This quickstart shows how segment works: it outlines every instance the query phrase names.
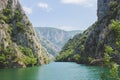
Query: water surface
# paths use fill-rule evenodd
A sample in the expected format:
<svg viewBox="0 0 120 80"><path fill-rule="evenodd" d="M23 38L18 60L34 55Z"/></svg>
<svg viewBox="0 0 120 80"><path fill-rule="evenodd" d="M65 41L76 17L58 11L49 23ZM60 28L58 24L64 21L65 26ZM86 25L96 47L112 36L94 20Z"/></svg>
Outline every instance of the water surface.
<svg viewBox="0 0 120 80"><path fill-rule="evenodd" d="M88 66L74 63L70 62L53 62L47 65L45 65L38 67L24 68L16 69L0 69L0 80L98 80L100 79L100 75L102 71L105 71L105 68L96 66Z"/></svg>

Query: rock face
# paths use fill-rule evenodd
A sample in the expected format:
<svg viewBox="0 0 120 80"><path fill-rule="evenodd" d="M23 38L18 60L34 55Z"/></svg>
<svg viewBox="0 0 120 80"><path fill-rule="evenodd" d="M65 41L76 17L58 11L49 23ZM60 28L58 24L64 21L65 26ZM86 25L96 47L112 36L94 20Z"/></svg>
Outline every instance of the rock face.
<svg viewBox="0 0 120 80"><path fill-rule="evenodd" d="M85 41L84 45L85 49L81 54L83 56L84 56L83 62L85 61L86 63L86 57L89 58L87 57L92 57L96 59L102 58L104 55L104 50L106 45L109 45L113 47L115 46L115 37L114 32L111 31L111 26L110 28L111 22L111 20L120 20L119 18L120 14L120 1L118 0L98 0L98 20L93 30L89 32L88 36ZM78 50L77 48L76 51Z"/></svg>
<svg viewBox="0 0 120 80"><path fill-rule="evenodd" d="M98 20L100 20L106 15L109 10L109 4L107 3L110 3L110 0L98 0L97 4L98 2L97 6L98 6L97 16L98 14Z"/></svg>
<svg viewBox="0 0 120 80"><path fill-rule="evenodd" d="M77 30L73 31L66 31L59 29L48 27L35 27L35 30L38 35L39 38L40 36L40 41L43 47L44 46L47 50L47 51L55 57L57 56L61 49L67 41L71 38L76 34L83 32L79 30L75 31Z"/></svg>
<svg viewBox="0 0 120 80"><path fill-rule="evenodd" d="M74 48L73 54L79 54L80 57L81 55L81 60L78 62L83 63L89 63L89 60L87 60L91 58L95 59L99 59L103 58L105 50L105 46L109 45L110 46L115 49L119 51L119 49L116 49L116 45L115 43L116 37L114 31L111 30L111 22L112 20L116 20L120 21L120 0L98 0L98 9L97 11L98 21L95 23L84 32L80 38L82 38L79 41L78 46L77 44ZM82 46L82 50L81 48ZM63 51L64 53L64 50Z"/></svg>
<svg viewBox="0 0 120 80"><path fill-rule="evenodd" d="M114 1L117 1L119 4L119 0L97 0L97 4L98 10L97 11L98 21L99 21L105 17L110 11L111 6L114 5L114 7L116 7L114 4ZM113 2L113 3L112 4L112 2Z"/></svg>
<svg viewBox="0 0 120 80"><path fill-rule="evenodd" d="M18 0L0 0L0 67L18 67L29 66L38 64L42 64L47 63L47 55L45 51L41 45L40 46L39 41L34 30L32 25L25 14L25 13L22 8ZM21 66L18 66L19 65Z"/></svg>

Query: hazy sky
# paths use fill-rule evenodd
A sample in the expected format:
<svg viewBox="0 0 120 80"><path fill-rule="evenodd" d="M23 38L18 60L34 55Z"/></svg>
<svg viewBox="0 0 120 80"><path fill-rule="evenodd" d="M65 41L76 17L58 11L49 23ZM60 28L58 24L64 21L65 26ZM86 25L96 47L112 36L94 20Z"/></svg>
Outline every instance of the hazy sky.
<svg viewBox="0 0 120 80"><path fill-rule="evenodd" d="M96 13L97 9L97 0L19 0L21 3L23 7L23 8L26 12L26 13L28 16L33 25L33 26L38 27L53 27L62 29L67 30L82 30L86 29L92 24L96 21L97 17L97 11Z"/></svg>

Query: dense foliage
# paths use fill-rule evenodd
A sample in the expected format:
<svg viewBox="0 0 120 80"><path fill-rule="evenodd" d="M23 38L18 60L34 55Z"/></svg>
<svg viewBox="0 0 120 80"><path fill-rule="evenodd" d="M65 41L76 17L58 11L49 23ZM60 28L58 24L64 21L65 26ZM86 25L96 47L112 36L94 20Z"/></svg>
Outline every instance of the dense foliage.
<svg viewBox="0 0 120 80"><path fill-rule="evenodd" d="M28 66L32 66L36 64L37 64L37 59L35 58L31 49L26 47L19 46L19 48L24 55L22 59L21 57L21 61L23 62Z"/></svg>
<svg viewBox="0 0 120 80"><path fill-rule="evenodd" d="M20 11L19 9L15 9L14 13L13 13L9 4L8 3L7 8L3 9L2 14L0 14L0 19L2 20L6 23L10 25L11 30L12 34L16 34L13 32L16 30L19 32L24 32L25 31L25 27L23 23L21 22L22 18L22 14L21 16ZM14 23L13 25L13 22L16 22L16 24ZM16 26L16 28L14 27L12 26ZM14 14L14 15L13 16L13 14Z"/></svg>
<svg viewBox="0 0 120 80"><path fill-rule="evenodd" d="M112 29L115 33L116 39L116 44L118 47L119 49L120 47L120 21L114 21L113 19L112 23L111 27L112 25Z"/></svg>
<svg viewBox="0 0 120 80"><path fill-rule="evenodd" d="M117 46L117 50L111 47L112 46L107 46L105 47L104 60L105 64L109 69L109 73L107 74L104 73L105 76L103 77L102 75L102 80L107 80L105 79L114 80L120 80L119 76L119 72L118 69L119 71L118 63L115 62L111 59L114 58L110 55L114 54L117 55L120 51L119 52L120 48L120 21L117 21L113 20L111 25L112 29L112 32L113 30L116 36L116 42L115 42Z"/></svg>
<svg viewBox="0 0 120 80"><path fill-rule="evenodd" d="M18 61L17 54L13 53L13 50L12 49L8 47L9 48L4 49L3 47L0 52L0 67L11 67L10 63L16 63L14 62Z"/></svg>
<svg viewBox="0 0 120 80"><path fill-rule="evenodd" d="M75 61L79 62L80 59L77 58L80 58L80 55L77 55L73 54L73 52L75 48L79 43L80 38L78 38L82 35L81 34L77 35L72 39L69 40L68 43L67 42L60 53L61 54L56 57L56 61ZM82 49L85 47L83 46L80 48Z"/></svg>

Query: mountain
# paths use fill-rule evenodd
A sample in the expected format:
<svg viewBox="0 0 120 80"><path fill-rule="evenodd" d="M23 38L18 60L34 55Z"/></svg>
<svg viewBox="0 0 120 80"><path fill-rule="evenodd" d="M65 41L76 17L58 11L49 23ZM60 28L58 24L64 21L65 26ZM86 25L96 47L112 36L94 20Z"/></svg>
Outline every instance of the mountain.
<svg viewBox="0 0 120 80"><path fill-rule="evenodd" d="M42 46L40 44L35 32L31 23L27 17L20 4L18 0L0 0L0 68L4 68L7 67L12 68L21 67L25 67L29 66L38 65L46 63L48 63L48 57L46 52Z"/></svg>
<svg viewBox="0 0 120 80"><path fill-rule="evenodd" d="M67 31L71 37L71 39L76 35L82 33L83 33L84 30L74 30L70 31Z"/></svg>
<svg viewBox="0 0 120 80"><path fill-rule="evenodd" d="M97 12L98 20L91 26L85 31L84 31L82 35L80 34L78 35L78 39L75 37L72 38L74 39L67 41L69 42L65 45L60 53L60 54L56 59L56 61L74 61L79 63L94 64L103 64L104 58L110 58L111 61L114 61L118 63L120 62L120 29L120 0L98 0L98 8ZM73 42L76 42L76 43L73 44ZM77 42L76 41L77 39Z"/></svg>
<svg viewBox="0 0 120 80"><path fill-rule="evenodd" d="M43 45L47 50L48 52L54 56L57 56L61 49L67 41L71 38L76 34L83 32L79 30L71 31L66 31L59 29L48 27L35 27L35 30L38 35L39 39L40 37L40 42L42 43L42 47Z"/></svg>

